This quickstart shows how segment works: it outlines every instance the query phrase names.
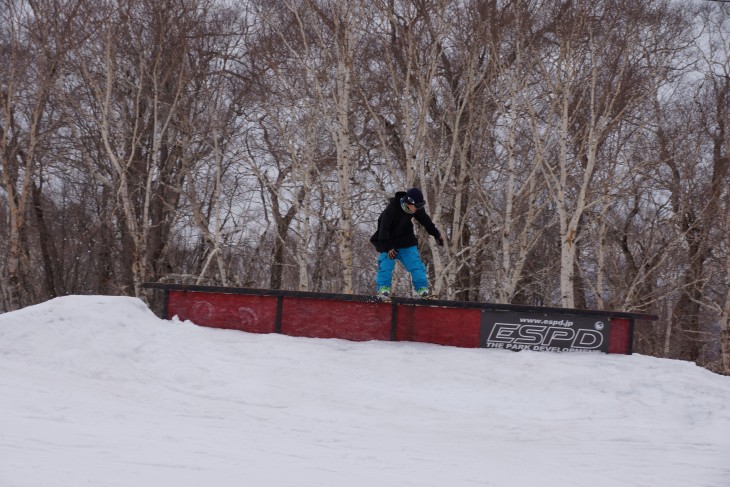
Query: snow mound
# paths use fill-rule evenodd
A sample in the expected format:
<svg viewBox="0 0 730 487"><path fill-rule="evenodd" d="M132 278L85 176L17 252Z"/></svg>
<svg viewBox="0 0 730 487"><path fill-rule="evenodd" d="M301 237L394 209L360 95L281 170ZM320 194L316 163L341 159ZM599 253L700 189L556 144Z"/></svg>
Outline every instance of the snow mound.
<svg viewBox="0 0 730 487"><path fill-rule="evenodd" d="M189 322L159 320L140 300L125 297L69 296L0 316L0 485L16 486L245 485L287 486L520 485L562 486L571 485L611 486L726 487L730 472L730 378L718 376L689 363L635 355L565 354L468 349L399 342L354 342L262 335L198 327Z"/></svg>

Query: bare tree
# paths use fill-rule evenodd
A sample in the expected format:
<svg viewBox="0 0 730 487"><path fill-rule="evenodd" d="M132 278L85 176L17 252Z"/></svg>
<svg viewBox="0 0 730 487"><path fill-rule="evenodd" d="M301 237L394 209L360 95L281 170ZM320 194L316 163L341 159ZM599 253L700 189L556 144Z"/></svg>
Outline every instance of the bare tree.
<svg viewBox="0 0 730 487"><path fill-rule="evenodd" d="M208 118L207 101L199 98L210 94L206 78L219 58L213 42L215 25L210 21L211 4L205 0L193 2L129 0L117 6L110 4L98 41L81 60L80 66L88 87L90 111L95 116L105 159L102 166L92 168L98 179L114 190L126 230L127 254L131 256L132 288L135 296L144 296L142 283L167 271L164 260L181 195L182 182L192 164L216 151L220 163L220 127ZM204 227L197 200L193 197L197 225ZM207 241L215 249L215 238Z"/></svg>
<svg viewBox="0 0 730 487"><path fill-rule="evenodd" d="M603 171L621 177L624 173L613 167L619 161L607 157L611 152L605 152L606 143L624 119L633 112L645 95L647 73L642 66L644 62L642 30L640 22L624 22L624 15L639 20L644 13L642 7L630 2L603 2L600 7L594 4L572 4L555 28L556 49L545 54L539 65L545 85L551 115L546 126L535 126L541 133L538 141L543 159L543 172L556 207L561 237L561 306L573 308L576 304L576 267L582 224L588 210L604 201L596 183L596 175ZM612 49L603 49L604 45L611 45Z"/></svg>
<svg viewBox="0 0 730 487"><path fill-rule="evenodd" d="M724 294L714 290L715 286L727 287L730 277L727 273L727 247L719 251L727 241L727 203L730 198L728 187L730 180L730 50L727 23L730 18L730 8L726 5L708 5L702 11L701 19L706 35L699 39L697 47L703 58L699 68L703 76L698 83L692 106L697 117L698 150L690 160L691 168L674 158L668 158L677 184L673 196L675 212L687 245L687 263L683 280L682 293L673 311L673 331L677 333L674 353L680 358L698 362L711 362L704 344L719 342L720 365L718 369L728 374L728 349L728 307L730 302ZM719 318L719 329L715 330L710 324Z"/></svg>
<svg viewBox="0 0 730 487"><path fill-rule="evenodd" d="M82 42L81 15L86 7L83 1L63 2L51 0L24 2L5 0L0 5L0 41L3 45L0 51L4 68L0 77L0 102L2 106L2 117L0 121L0 187L7 206L8 249L4 280L8 286L8 309L18 309L23 303L20 286L23 262L27 260L29 250L21 240L26 227L38 170L44 158L43 145L61 126L61 112L49 103L57 84L65 71L64 63L70 50Z"/></svg>
<svg viewBox="0 0 730 487"><path fill-rule="evenodd" d="M328 119L328 125L336 152L337 197L336 202L340 212L337 228L337 240L342 266L342 293L353 293L352 265L353 261L352 241L353 237L353 200L352 195L354 171L356 162L353 157L353 140L351 114L353 91L353 67L357 42L356 22L363 19L359 12L360 6L359 2L348 3L336 1L326 1L321 3L315 0L309 0L308 5L316 15L320 22L320 29L314 30L315 34L312 40L326 66L332 67L324 78L317 82L319 93L318 100L322 105L323 113ZM303 37L301 41L308 43L307 39Z"/></svg>

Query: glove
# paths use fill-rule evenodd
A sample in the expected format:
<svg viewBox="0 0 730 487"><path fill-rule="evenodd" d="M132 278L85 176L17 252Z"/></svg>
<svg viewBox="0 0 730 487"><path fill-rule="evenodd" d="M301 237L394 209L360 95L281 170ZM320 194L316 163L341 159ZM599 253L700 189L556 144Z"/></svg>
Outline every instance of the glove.
<svg viewBox="0 0 730 487"><path fill-rule="evenodd" d="M396 249L392 249L388 251L388 257L391 259L395 259L398 253L398 250Z"/></svg>
<svg viewBox="0 0 730 487"><path fill-rule="evenodd" d="M443 246L444 244L444 240L443 236L439 235L436 239L439 246Z"/></svg>

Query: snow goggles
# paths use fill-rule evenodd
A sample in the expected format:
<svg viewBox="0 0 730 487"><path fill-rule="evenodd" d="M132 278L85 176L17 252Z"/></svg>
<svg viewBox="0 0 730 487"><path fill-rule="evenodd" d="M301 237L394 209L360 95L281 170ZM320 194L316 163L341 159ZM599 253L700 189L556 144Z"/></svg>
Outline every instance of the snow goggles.
<svg viewBox="0 0 730 487"><path fill-rule="evenodd" d="M406 196L405 199L408 204L416 206L417 209L423 208L426 204L425 201L416 202L414 199L409 196Z"/></svg>

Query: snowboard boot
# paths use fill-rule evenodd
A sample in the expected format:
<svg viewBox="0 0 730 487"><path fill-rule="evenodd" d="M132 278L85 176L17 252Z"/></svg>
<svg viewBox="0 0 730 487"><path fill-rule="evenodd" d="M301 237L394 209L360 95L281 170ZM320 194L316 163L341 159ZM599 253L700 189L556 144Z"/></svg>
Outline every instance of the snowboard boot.
<svg viewBox="0 0 730 487"><path fill-rule="evenodd" d="M418 298L425 299L433 299L434 297L430 292L428 288L420 288L416 290L416 294Z"/></svg>
<svg viewBox="0 0 730 487"><path fill-rule="evenodd" d="M390 302L391 300L391 288L386 286L385 286L378 288L377 298L381 301L386 302Z"/></svg>

